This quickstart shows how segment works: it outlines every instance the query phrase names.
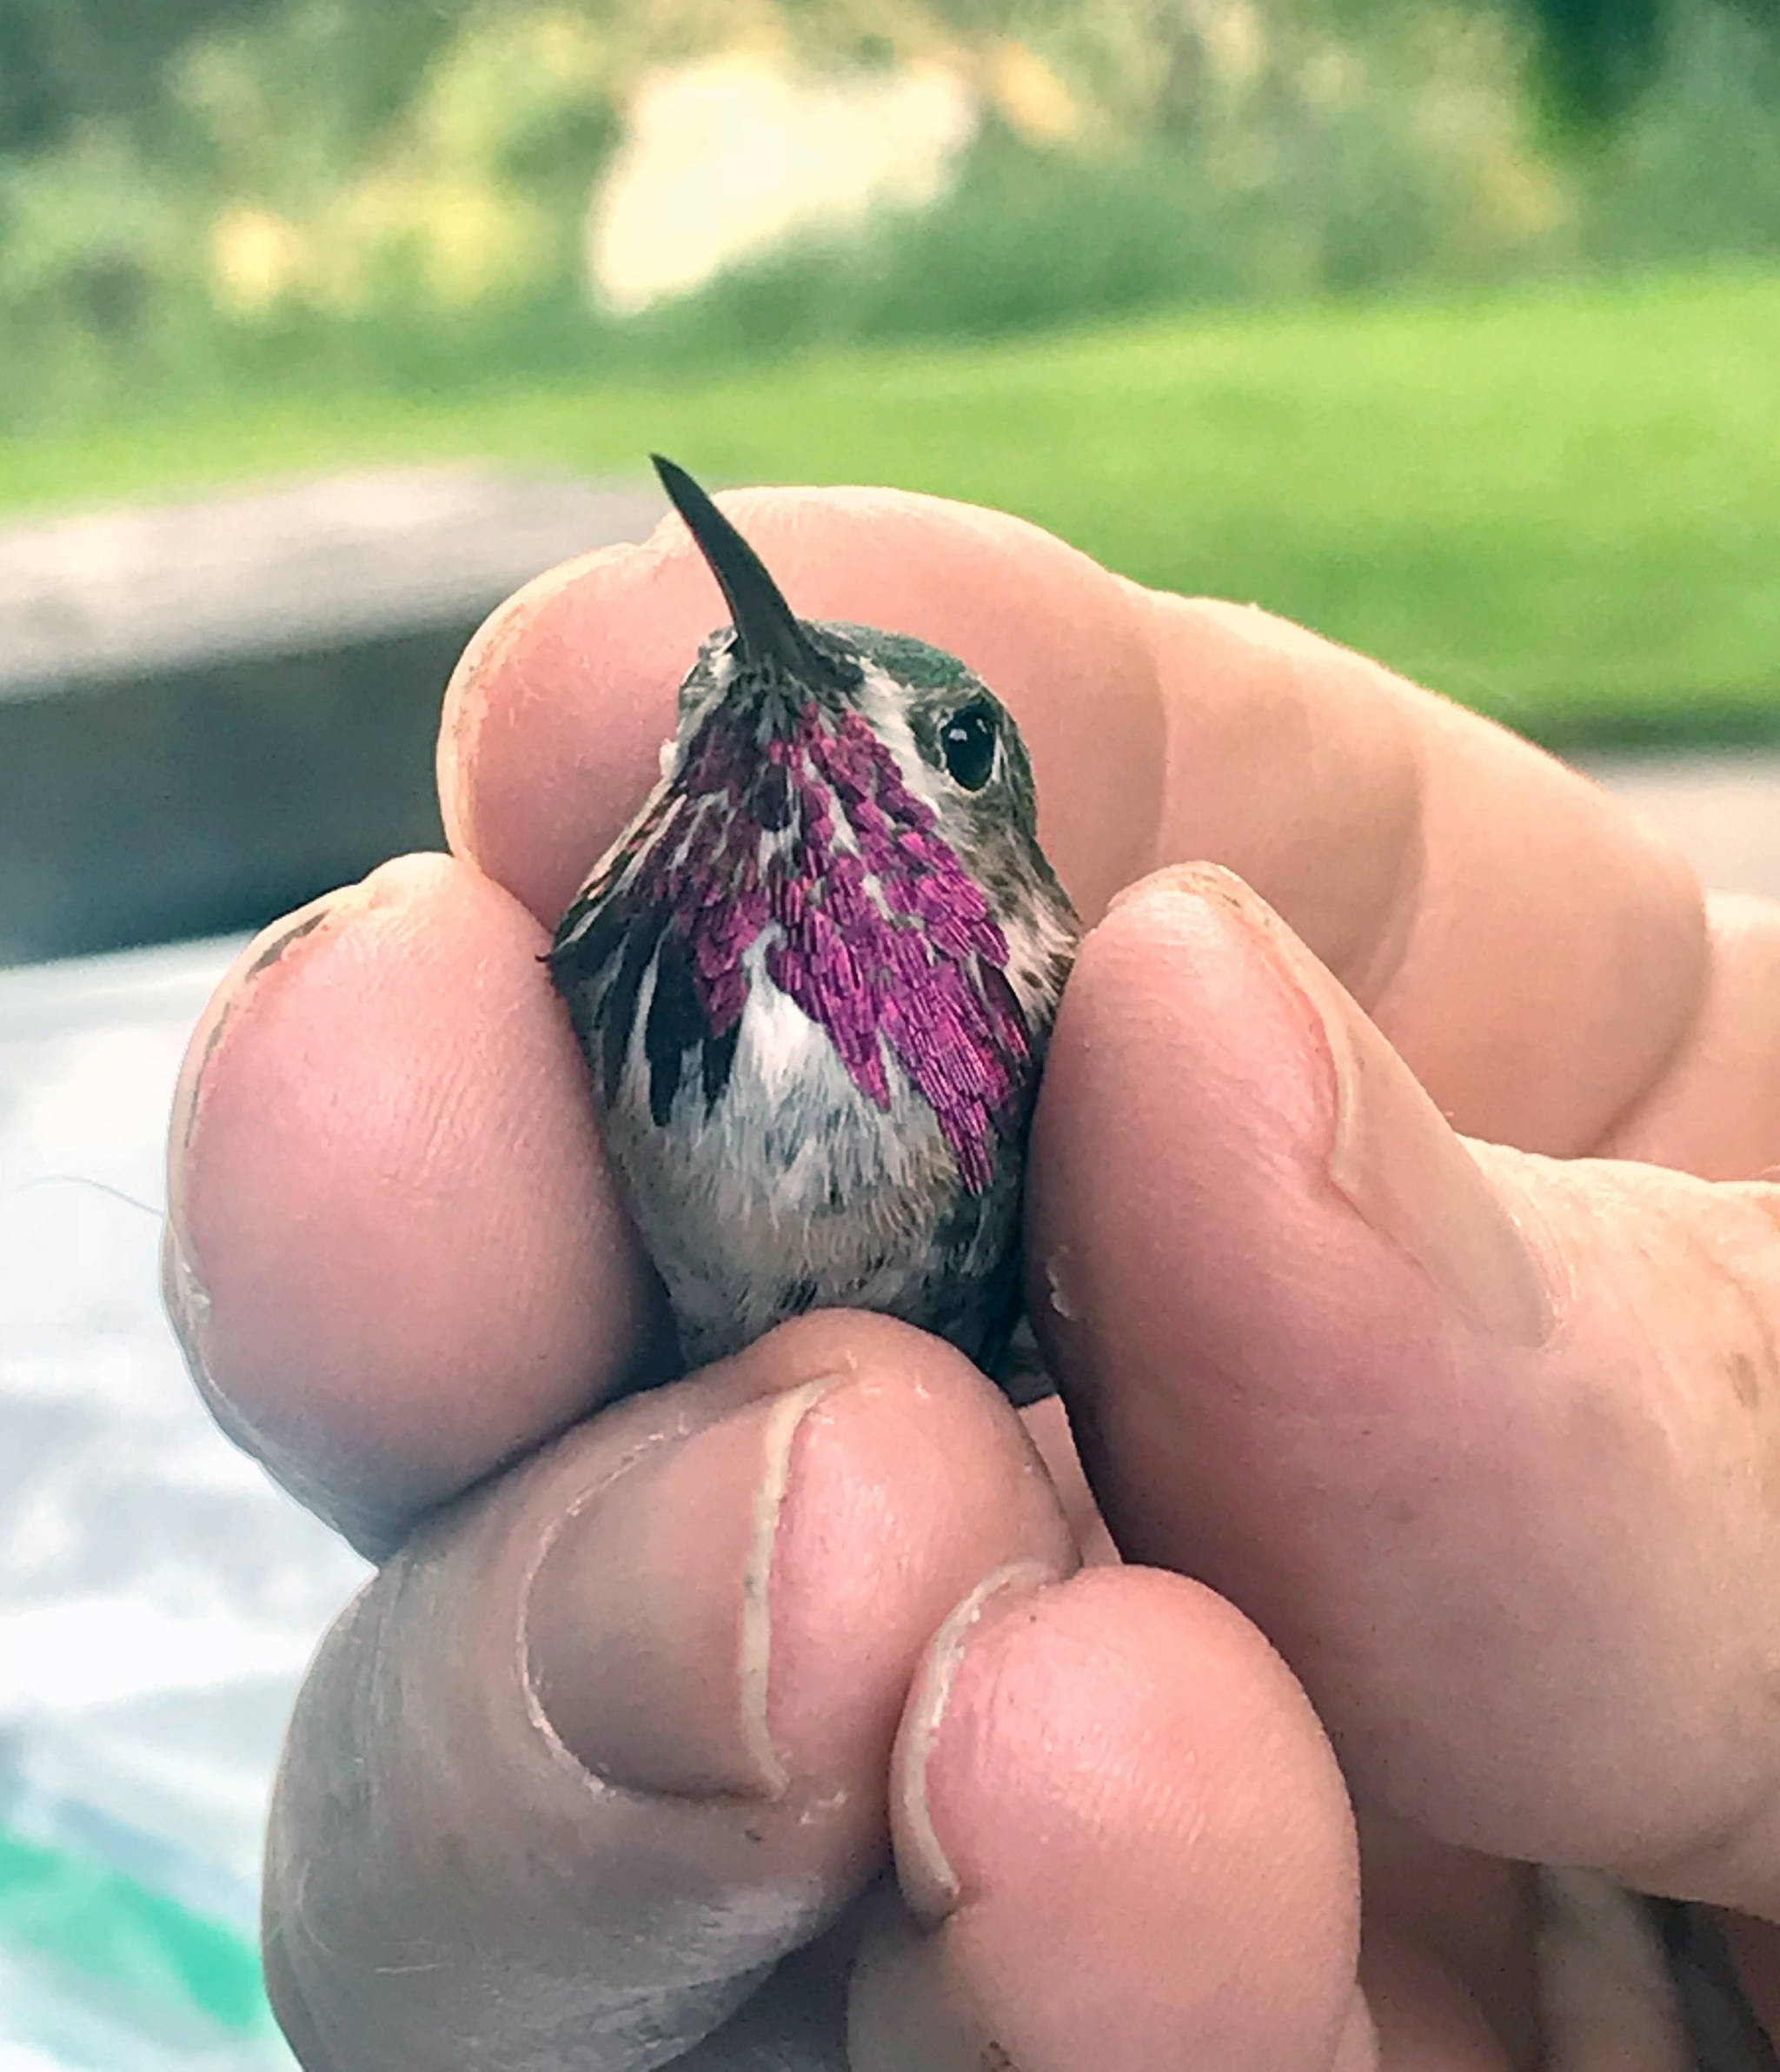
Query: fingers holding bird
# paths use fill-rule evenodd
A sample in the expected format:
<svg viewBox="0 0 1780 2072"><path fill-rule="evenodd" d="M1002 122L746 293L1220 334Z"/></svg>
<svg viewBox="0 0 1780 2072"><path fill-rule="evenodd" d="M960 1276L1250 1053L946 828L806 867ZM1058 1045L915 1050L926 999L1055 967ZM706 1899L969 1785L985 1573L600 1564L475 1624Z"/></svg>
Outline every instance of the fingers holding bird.
<svg viewBox="0 0 1780 2072"><path fill-rule="evenodd" d="M1354 1002L1252 891L1205 869L1147 880L1087 940L1059 1022L1033 1139L1031 1292L1108 1521L1127 1555L1202 1577L1257 1621L1303 1680L1358 1790L1430 1834L1509 1856L1609 1866L1633 1883L1770 1912L1780 1903L1780 1769L1774 1761L1772 1593L1780 1578L1780 1196L1763 1185L1715 1186L1650 1166L1546 1160L1462 1141Z"/></svg>
<svg viewBox="0 0 1780 2072"><path fill-rule="evenodd" d="M236 962L189 1044L170 1131L167 1276L169 1310L200 1386L222 1424L301 1498L374 1554L394 1544L413 1517L586 1412L648 1362L661 1324L658 1290L611 1185L584 1095L583 1066L540 963L546 933L510 895L464 864L431 855L400 860L268 930Z"/></svg>
<svg viewBox="0 0 1780 2072"><path fill-rule="evenodd" d="M462 861L395 866L281 927L236 967L196 1041L174 1146L169 1289L212 1402L306 1498L376 1546L411 1515L598 1402L649 1356L656 1291L626 1228L588 1117L578 1059L534 959L561 900L648 784L687 654L722 606L684 534L668 526L644 548L611 550L542 580L489 621L457 672L440 742L442 794ZM1770 911L1716 913L1709 946L1691 881L1670 853L1595 790L1531 750L1362 661L1257 613L1142 593L1018 521L925 499L867 492L760 492L724 501L747 522L797 606L909 627L966 654L1014 705L1034 754L1044 837L1088 916L1159 857L1211 853L1237 860L1375 1013L1442 1106L1465 1127L1570 1149L1598 1139L1641 1154L1754 1172L1780 1155L1780 1095L1763 1064L1780 1022L1780 931Z"/></svg>
<svg viewBox="0 0 1780 2072"><path fill-rule="evenodd" d="M1086 922L1094 920L1121 887L1159 866L1206 856L1230 866L1269 900L1374 1015L1460 1127L1527 1147L1568 1154L1588 1149L1657 1081L1699 1016L1710 955L1698 888L1678 853L1595 786L1498 727L1261 610L1166 595L1124 581L1035 528L998 513L884 490L753 490L721 497L799 614L911 633L961 657L1013 709L1033 760L1040 840ZM693 650L727 608L677 517L640 548L612 548L542 579L495 616L467 654L448 692L439 748L440 787L452 842L549 925L648 787Z"/></svg>
<svg viewBox="0 0 1780 2072"><path fill-rule="evenodd" d="M1780 1553L1780 1288L1773 1191L1466 1145L1451 1126L1550 1152L1599 1146L1736 1174L1780 1157L1780 933L1770 911L1704 907L1679 858L1584 781L1491 727L1260 613L1145 594L1019 522L920 499L854 491L726 498L799 612L913 632L959 654L1009 701L1033 754L1043 843L1091 921L1050 1056L1033 1153L1031 1292L1110 1523L1126 1554L1178 1573L1071 1572L1092 1523L1066 1524L1016 1419L955 1354L880 1320L819 1315L693 1382L587 1415L661 1366L661 1293L622 1211L591 1119L583 1066L537 957L580 878L648 789L692 648L723 614L707 570L676 528L544 578L485 628L454 680L439 750L452 858L407 859L271 931L236 968L195 1042L175 1124L168 1276L176 1318L217 1413L305 1499L379 1555L424 1523L323 1651L294 1730L275 1825L269 1965L281 2008L317 2062L428 2062L491 2017L528 2049L561 2018L632 2050L742 2020L764 1970L852 1905L893 1838L909 1913L878 1912L853 1993L858 2049L895 2062L911 2008L938 2022L920 2047L1045 2064L1153 2062L1166 2037L1259 2039L1255 2062L1371 2064L1379 2035L1352 1985L1352 1835L1323 1726L1371 1805L1464 1848L1607 1865L1631 1881L1772 1914L1780 1905L1768 1617ZM1161 1941L1112 1952L1123 2023L1074 2035L1085 2006L1031 1967L1060 1934L1033 1849L1048 1807L1064 1809L1072 1877L1101 1894L1076 1936L1149 1909ZM1310 1986L1267 2031L1243 1969L1291 1900ZM1203 867L1119 890L1157 865L1206 853L1237 865L1268 899ZM462 1966L466 1996L439 2000L440 1951ZM601 1906L657 1906L641 1938Z"/></svg>
<svg viewBox="0 0 1780 2072"><path fill-rule="evenodd" d="M1017 1417L957 1353L886 1319L829 1313L784 1327L733 1361L613 1409L430 1519L369 1585L317 1656L294 1719L271 1816L265 1902L267 1973L276 2007L305 2062L347 2072L456 2062L468 2035L491 2061L542 2064L566 2048L608 2065L736 2063L749 2048L798 2067L1004 2063L1069 2072L1091 2054L1109 2072L1185 2053L1272 2068L1371 2067L1372 2026L1355 1988L1358 1894L1352 1828L1338 1772L1304 1696L1259 1632L1204 1589L1177 1577L1111 1567L1077 1574L1074 1541ZM887 1866L893 1843L900 1899L881 1883L862 1925L848 1918ZM774 1971L814 1939L827 1955Z"/></svg>
<svg viewBox="0 0 1780 2072"><path fill-rule="evenodd" d="M1016 1416L960 1355L884 1318L831 1314L790 1325L721 1367L618 1406L430 1519L369 1586L317 1656L293 1722L271 1818L266 1897L268 1972L280 2014L312 2062L346 2071L460 2062L467 2036L499 2062L541 2063L569 2038L603 2064L661 2063L665 2043L691 2044L742 2006L773 1965L829 1926L883 1866L891 1749L915 1663L950 1608L993 1574L1061 1576L1076 1560L1068 1529Z"/></svg>

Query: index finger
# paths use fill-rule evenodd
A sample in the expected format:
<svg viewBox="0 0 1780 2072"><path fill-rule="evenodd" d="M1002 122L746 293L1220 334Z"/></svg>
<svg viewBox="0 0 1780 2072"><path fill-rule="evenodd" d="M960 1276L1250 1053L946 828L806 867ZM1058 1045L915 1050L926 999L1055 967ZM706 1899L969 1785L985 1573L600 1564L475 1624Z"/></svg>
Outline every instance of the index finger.
<svg viewBox="0 0 1780 2072"><path fill-rule="evenodd" d="M803 616L851 620L920 635L961 656L1014 711L1033 758L1044 847L1089 923L1121 886L1167 862L1207 859L1231 866L1281 913L1372 1015L1460 1128L1529 1148L1568 1153L1592 1146L1657 1079L1699 1011L1708 956L1700 890L1678 851L1599 789L1524 741L1358 657L1255 609L1162 595L1122 581L1033 526L984 510L879 489L748 491L722 499ZM694 644L726 615L714 584L676 519L641 547L607 550L540 581L489 622L465 657L448 692L439 748L440 788L451 844L550 924L648 789Z"/></svg>

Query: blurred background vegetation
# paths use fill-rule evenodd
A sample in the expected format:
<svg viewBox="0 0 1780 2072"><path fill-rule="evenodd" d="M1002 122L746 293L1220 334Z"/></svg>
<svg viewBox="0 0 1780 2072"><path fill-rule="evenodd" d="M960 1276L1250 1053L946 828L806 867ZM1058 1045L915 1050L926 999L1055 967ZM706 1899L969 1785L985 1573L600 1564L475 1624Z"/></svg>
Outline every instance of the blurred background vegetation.
<svg viewBox="0 0 1780 2072"><path fill-rule="evenodd" d="M0 505L89 501L273 470L448 454L628 472L655 445L716 478L892 481L1017 508L1145 580L1260 599L1550 737L1766 732L1780 723L1780 0L0 0Z"/></svg>

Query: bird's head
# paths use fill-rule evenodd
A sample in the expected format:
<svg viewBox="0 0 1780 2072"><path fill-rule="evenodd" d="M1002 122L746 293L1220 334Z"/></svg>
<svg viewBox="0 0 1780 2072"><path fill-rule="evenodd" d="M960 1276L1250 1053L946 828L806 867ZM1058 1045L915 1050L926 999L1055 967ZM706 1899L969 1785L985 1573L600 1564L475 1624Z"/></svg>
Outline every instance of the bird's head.
<svg viewBox="0 0 1780 2072"><path fill-rule="evenodd" d="M617 1099L645 968L654 969L645 1032L652 1112L661 1126L701 1078L707 1106L723 1096L748 990L764 977L827 1033L860 1092L881 1108L908 1086L933 1106L968 1186L986 1185L995 1139L1024 1106L1040 1036L1073 939L1074 918L1038 842L1033 774L1018 729L1002 704L960 660L920 640L849 623L800 620L747 542L686 472L657 457L657 472L727 601L732 621L707 638L681 690L676 735L664 746L661 783L562 920L550 959L597 1068L608 1104Z"/></svg>

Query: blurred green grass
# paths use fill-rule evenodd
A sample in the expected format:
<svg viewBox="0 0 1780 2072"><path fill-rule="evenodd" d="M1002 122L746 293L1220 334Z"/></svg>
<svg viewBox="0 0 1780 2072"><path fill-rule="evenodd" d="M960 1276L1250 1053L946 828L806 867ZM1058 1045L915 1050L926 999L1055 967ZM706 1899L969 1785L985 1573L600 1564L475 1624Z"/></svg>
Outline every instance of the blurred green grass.
<svg viewBox="0 0 1780 2072"><path fill-rule="evenodd" d="M204 408L70 436L0 442L0 509L123 500L265 475L401 460L467 459L634 475L646 448L665 449L707 479L890 482L1016 510L1140 581L1261 603L1384 659L1411 676L1556 744L1780 735L1780 275L1730 272L1633 282L1555 284L1428 300L1165 317L992 345L834 350L761 370L522 383L433 395L360 391L222 397Z"/></svg>

